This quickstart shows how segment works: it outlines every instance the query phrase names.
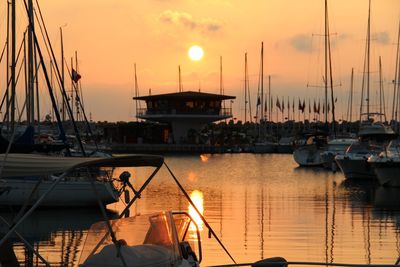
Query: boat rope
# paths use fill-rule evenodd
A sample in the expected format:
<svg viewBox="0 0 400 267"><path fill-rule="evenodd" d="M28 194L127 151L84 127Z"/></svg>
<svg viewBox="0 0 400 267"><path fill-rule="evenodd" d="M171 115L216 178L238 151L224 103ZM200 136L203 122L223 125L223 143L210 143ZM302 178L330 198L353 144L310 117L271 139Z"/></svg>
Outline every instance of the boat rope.
<svg viewBox="0 0 400 267"><path fill-rule="evenodd" d="M212 228L208 223L204 217L200 212L186 191L180 183L174 174L166 163L165 161L164 164L174 180L188 201L192 206L195 210L205 225L209 230L209 231L214 237L226 253L235 264L236 264L236 262L225 246L222 242L218 237Z"/></svg>

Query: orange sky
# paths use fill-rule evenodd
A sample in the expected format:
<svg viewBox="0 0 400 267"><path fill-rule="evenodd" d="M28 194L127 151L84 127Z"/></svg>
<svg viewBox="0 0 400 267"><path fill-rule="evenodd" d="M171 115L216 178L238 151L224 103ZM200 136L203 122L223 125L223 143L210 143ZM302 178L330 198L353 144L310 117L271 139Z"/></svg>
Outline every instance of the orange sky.
<svg viewBox="0 0 400 267"><path fill-rule="evenodd" d="M225 93L236 96L234 116L243 119L243 98L244 52L248 52L250 84L253 94L253 108L256 101L255 96L257 89L261 41L264 41L264 76L272 75L272 94L287 97L323 97L323 90L318 88L307 88L305 84L321 84L323 38L314 35L323 33L323 0L259 0L245 1L223 0L219 1L171 0L121 1L91 0L61 0L57 1L39 1L56 53L60 50L59 26L63 26L66 61L78 50L80 71L87 109L91 112L94 120L123 121L134 120L133 89L134 85L133 64L137 64L139 86L142 95L147 94L150 87L153 94L178 91L178 65L181 65L184 90L198 90L200 85L202 91L215 93L219 92L219 57L223 56L223 76ZM333 70L335 83L343 85L335 89L340 103L345 107L348 92L351 68L355 68L355 90L360 91L364 45L366 33L368 0L329 0L329 11L331 32L336 34L332 36L333 48ZM372 0L372 29L373 37L371 59L371 72L378 73L377 57L381 55L388 100L393 87L390 83L394 75L397 33L400 14L400 0ZM205 57L199 62L189 61L186 50L194 43L204 47ZM6 6L4 2L0 6L0 13L5 14ZM5 28L5 20L2 14L0 27ZM0 40L5 39L4 31L0 31ZM355 95L355 105L359 105L359 96ZM377 83L377 78L371 78L372 84ZM3 70L0 79L4 80Z"/></svg>

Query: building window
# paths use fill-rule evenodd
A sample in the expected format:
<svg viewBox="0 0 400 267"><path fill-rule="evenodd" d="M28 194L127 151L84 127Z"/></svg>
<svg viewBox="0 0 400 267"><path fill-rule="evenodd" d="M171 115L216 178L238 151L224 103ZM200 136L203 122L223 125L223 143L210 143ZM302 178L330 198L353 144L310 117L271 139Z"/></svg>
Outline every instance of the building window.
<svg viewBox="0 0 400 267"><path fill-rule="evenodd" d="M193 101L188 101L184 104L186 104L186 107L190 108L194 108L194 104Z"/></svg>

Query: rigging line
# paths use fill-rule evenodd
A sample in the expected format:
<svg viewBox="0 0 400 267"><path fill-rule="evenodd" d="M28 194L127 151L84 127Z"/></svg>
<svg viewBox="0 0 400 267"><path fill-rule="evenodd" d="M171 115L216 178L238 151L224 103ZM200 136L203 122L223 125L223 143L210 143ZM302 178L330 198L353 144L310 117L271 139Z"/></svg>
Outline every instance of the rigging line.
<svg viewBox="0 0 400 267"><path fill-rule="evenodd" d="M21 62L21 64L18 71L15 82L17 84L19 80L20 75L22 70L23 65L24 66ZM5 115L3 119L3 124L5 121L6 115L8 115L11 103L7 103L7 105ZM6 96L6 94L4 94L0 107L0 109L1 109L4 103ZM8 84L9 86L11 83L11 79L10 77ZM16 61L17 59L16 64L16 66L18 61L19 55L19 53Z"/></svg>
<svg viewBox="0 0 400 267"><path fill-rule="evenodd" d="M204 223L209 230L210 232L221 246L226 253L235 264L236 264L236 262L232 256L222 242L218 237L212 228L208 223L204 217L200 212L188 194L178 180L165 161L164 164L174 180L188 201L190 203Z"/></svg>
<svg viewBox="0 0 400 267"><path fill-rule="evenodd" d="M66 104L69 116L72 123L73 127L80 149L82 152L83 156L86 156L86 154L81 138L80 134L77 127L76 122L74 118L72 109L68 101L68 97L65 88L63 84L61 84L61 92L66 102ZM53 51L46 27L44 21L38 1L36 0L37 7L39 12L40 16L46 35L49 46L51 52L51 56L54 61L55 69L59 79L61 80L61 76L60 71L56 62L56 58ZM24 0L24 2L26 9L26 10L29 15L29 12L26 4L26 0ZM36 43L38 44L37 39L35 32L34 31L34 35ZM57 120L59 120L59 118L61 123L61 118L57 116ZM39 45L37 45L39 52ZM57 109L57 106L55 106L55 109ZM29 18L32 19L34 18Z"/></svg>
<svg viewBox="0 0 400 267"><path fill-rule="evenodd" d="M77 83L72 83L73 85L73 89L75 90L76 94L79 98L79 100L78 102L83 114L85 121L85 123L87 127L87 129L91 135L91 136L95 136L94 135L89 122L87 118L85 109L81 100L83 100L84 99L80 98L78 92L78 85L75 84ZM67 63L66 65L68 73L72 80L72 73L69 68ZM99 150L98 145L96 139L94 139L95 147L96 145L96 150ZM64 60L66 64L65 57L64 59ZM74 101L73 98L72 101Z"/></svg>
<svg viewBox="0 0 400 267"><path fill-rule="evenodd" d="M20 238L23 242L28 248L30 250L46 265L44 266L50 267L50 264L41 256L39 252L35 250L29 242L17 231L15 231L15 235L16 234L18 238ZM0 217L0 218L6 226L11 227L11 225L7 222L8 221L1 216Z"/></svg>
<svg viewBox="0 0 400 267"><path fill-rule="evenodd" d="M22 51L23 46L25 38L25 35L26 31L25 31L23 40L22 40L19 48L18 51L15 64L16 66L19 60L20 55ZM0 108L1 109L4 103L5 97L7 94L7 90L5 90L5 94L1 103ZM10 77L7 84L7 87L8 89L11 83L11 79L12 81L11 77ZM21 66L23 65L22 63ZM19 72L21 71L20 69ZM17 81L16 82L17 84ZM8 107L7 108L8 110Z"/></svg>
<svg viewBox="0 0 400 267"><path fill-rule="evenodd" d="M129 209L140 196L141 194L154 177L158 172L162 165L158 166L157 166L155 170L153 172L147 179L143 184L141 187L137 192L134 197L126 206L123 210L118 217L118 219L121 219L129 210ZM108 231L107 233L105 233L103 237L92 250L89 254L88 258L89 257L95 254L96 252L104 242L108 236L109 235Z"/></svg>
<svg viewBox="0 0 400 267"><path fill-rule="evenodd" d="M0 58L0 62L1 64L4 54L5 50L7 46L7 41L6 41L3 48Z"/></svg>
<svg viewBox="0 0 400 267"><path fill-rule="evenodd" d="M109 219L107 215L103 204L100 199L100 195L96 187L94 182L95 178L90 172L87 168L87 172L91 185L91 186L95 195L104 220L113 243L115 245L117 252L117 257L120 257L121 262L124 267L127 267L127 265L124 257L121 252L121 244L117 239L115 234L112 228L112 226Z"/></svg>

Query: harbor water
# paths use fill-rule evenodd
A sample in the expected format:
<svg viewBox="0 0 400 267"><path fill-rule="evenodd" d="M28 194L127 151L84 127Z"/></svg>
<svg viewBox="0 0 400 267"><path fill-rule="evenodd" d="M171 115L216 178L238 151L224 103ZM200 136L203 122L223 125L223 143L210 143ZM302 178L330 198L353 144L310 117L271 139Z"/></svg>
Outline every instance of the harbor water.
<svg viewBox="0 0 400 267"><path fill-rule="evenodd" d="M383 187L370 183L356 183L346 181L340 172L335 173L317 168L298 168L291 155L285 154L203 154L205 155L166 156L165 161L201 210L215 232L237 262L252 262L268 257L281 256L290 261L304 261L393 264L400 255L400 189ZM101 219L101 214L96 208L86 209L39 209L27 220L19 230L53 266L76 266L90 225ZM189 211L189 204L169 174L163 166L136 204L131 207L130 216L165 210ZM202 239L203 259L202 266L233 263L215 240L208 237L208 230L200 223ZM13 247L20 262L24 265L42 266L40 261L16 238L13 242ZM128 169L132 175L131 181L136 188L140 187L153 169L148 168L134 169ZM107 206L110 216L115 217L124 207L125 203L121 202ZM13 210L2 210L1 215L7 218L12 218ZM125 170L120 168L116 174Z"/></svg>

